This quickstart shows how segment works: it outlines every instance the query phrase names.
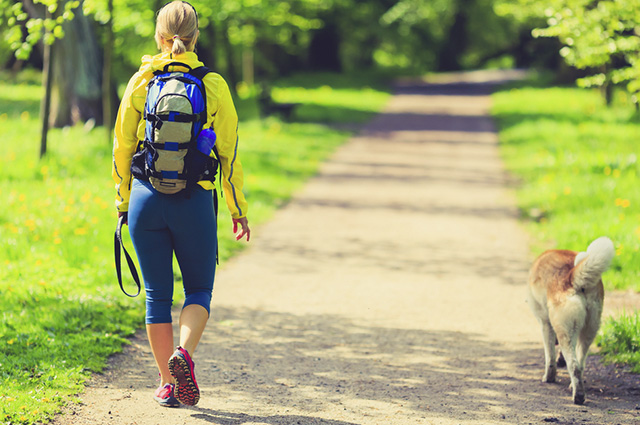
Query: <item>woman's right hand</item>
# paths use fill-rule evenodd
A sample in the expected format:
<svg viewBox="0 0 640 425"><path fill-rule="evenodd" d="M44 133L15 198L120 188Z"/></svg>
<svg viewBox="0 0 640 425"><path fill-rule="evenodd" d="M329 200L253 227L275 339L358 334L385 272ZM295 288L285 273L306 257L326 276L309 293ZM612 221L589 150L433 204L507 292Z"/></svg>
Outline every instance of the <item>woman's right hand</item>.
<svg viewBox="0 0 640 425"><path fill-rule="evenodd" d="M233 223L233 232L236 236L236 240L240 240L246 235L247 243L250 239L250 229L248 223L248 219L245 217L238 219L232 219ZM238 234L238 224L240 224L241 228L240 234Z"/></svg>

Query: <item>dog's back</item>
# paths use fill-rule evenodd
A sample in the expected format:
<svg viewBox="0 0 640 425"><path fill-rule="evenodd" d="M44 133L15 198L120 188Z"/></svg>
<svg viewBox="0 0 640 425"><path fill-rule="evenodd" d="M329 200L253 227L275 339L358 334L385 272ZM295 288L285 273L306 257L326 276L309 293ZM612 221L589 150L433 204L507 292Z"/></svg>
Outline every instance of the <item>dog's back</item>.
<svg viewBox="0 0 640 425"><path fill-rule="evenodd" d="M568 250L549 250L540 255L533 264L529 276L529 296L531 307L538 318L542 320L548 320L548 303L554 303L555 304L565 298L567 293L575 290L574 289L571 278L577 252Z"/></svg>

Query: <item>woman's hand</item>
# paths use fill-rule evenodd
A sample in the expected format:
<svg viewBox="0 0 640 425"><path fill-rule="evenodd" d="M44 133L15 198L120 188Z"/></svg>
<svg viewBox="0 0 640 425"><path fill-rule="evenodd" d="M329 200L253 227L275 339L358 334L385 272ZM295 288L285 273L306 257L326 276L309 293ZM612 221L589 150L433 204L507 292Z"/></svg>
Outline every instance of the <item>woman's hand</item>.
<svg viewBox="0 0 640 425"><path fill-rule="evenodd" d="M236 236L236 240L240 240L246 235L247 243L250 239L250 229L248 223L248 219L245 217L238 219L232 219L233 223L233 232ZM238 235L238 223L241 227L241 231Z"/></svg>

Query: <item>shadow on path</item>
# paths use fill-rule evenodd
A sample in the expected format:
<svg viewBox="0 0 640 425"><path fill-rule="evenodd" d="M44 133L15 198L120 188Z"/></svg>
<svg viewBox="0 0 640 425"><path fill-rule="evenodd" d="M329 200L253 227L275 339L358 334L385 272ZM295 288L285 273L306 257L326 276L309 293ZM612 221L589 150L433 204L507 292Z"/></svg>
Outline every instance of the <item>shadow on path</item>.
<svg viewBox="0 0 640 425"><path fill-rule="evenodd" d="M362 325L340 317L328 315L296 315L256 310L221 307L214 312L211 337L202 343L199 352L208 354L209 358L196 358L198 377L204 399L212 399L219 408L199 407L186 408L194 423L209 423L222 425L261 424L279 425L288 424L355 425L354 415L375 416L378 409L393 409L398 417L429 419L460 417L480 423L506 420L510 423L538 423L543 420L564 424L608 424L607 415L615 410L618 423L639 418L635 409L640 391L640 377L626 374L623 386L611 387L606 383L615 376L618 383L623 372L601 366L595 356L590 357L586 371L588 400L585 406L574 406L571 402L566 371L561 371L557 384L542 384L539 380L542 370L542 349L536 345L526 344L510 347L486 340L483 335L454 332L399 329ZM113 368L128 378L113 383L123 385L123 390L144 389L155 371L152 359L147 358L143 370L119 369L117 355ZM345 412L345 418L322 419L324 409L329 405ZM532 401L540 402L541 397L549 401L549 411L529 408ZM225 400L241 401L245 408L241 414L230 406L226 409ZM269 406L270 411L262 413L261 406Z"/></svg>

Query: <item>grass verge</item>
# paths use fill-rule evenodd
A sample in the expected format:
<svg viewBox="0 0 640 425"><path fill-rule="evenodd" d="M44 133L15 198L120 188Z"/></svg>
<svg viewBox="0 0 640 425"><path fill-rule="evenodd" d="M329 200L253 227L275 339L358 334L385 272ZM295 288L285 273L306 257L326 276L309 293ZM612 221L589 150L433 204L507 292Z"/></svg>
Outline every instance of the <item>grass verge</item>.
<svg viewBox="0 0 640 425"><path fill-rule="evenodd" d="M590 242L602 235L607 235L615 242L616 254L610 269L604 276L606 289L640 291L640 193L636 190L639 171L637 141L640 136L640 126L634 108L624 96L618 97L613 106L607 107L598 91L573 88L550 88L530 87L526 86L501 90L493 95L494 105L492 111L498 125L501 150L507 169L520 180L516 193L519 207L533 241L533 249L535 256L546 249L559 248L584 251ZM640 345L638 339L640 321L637 313L610 319L603 327L597 342L608 361L629 363L635 371L640 371Z"/></svg>
<svg viewBox="0 0 640 425"><path fill-rule="evenodd" d="M111 179L111 145L104 129L86 129L81 126L50 131L48 155L42 160L38 160L39 144L38 112L42 89L33 79L10 82L4 77L0 83L0 158L0 240L0 315L0 423L13 424L45 422L82 390L83 383L91 373L101 371L108 356L121 350L128 337L143 325L144 298L129 299L120 292L114 273L112 243L116 220L113 183ZM360 88L355 77L326 76L298 76L295 85L278 85L278 96L285 98L305 92L301 108L305 122L285 123L273 117L262 120L256 118L255 98L239 99L241 158L246 171L245 189L250 205L249 216L254 232L316 171L319 164L348 137L350 133L331 128L332 107L348 103L351 121L364 122L383 106L389 94L373 88L359 101L353 99ZM222 265L243 246L232 239L230 215L222 207L219 218L220 257ZM180 287L178 271L175 286Z"/></svg>

